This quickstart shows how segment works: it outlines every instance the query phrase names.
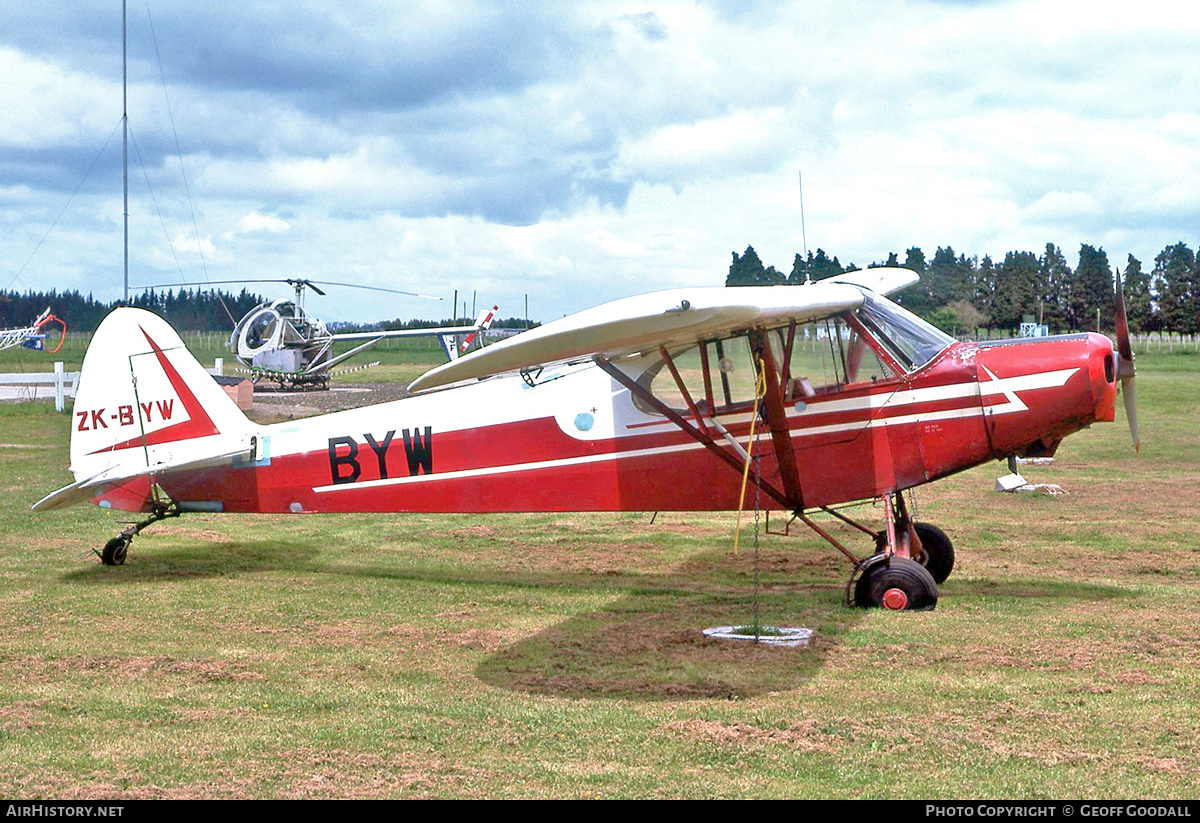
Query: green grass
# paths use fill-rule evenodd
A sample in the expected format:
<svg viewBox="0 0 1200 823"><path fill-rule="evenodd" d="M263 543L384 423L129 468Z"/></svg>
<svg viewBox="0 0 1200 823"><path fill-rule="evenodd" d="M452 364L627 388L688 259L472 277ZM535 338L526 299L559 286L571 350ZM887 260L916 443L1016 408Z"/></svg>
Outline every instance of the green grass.
<svg viewBox="0 0 1200 823"><path fill-rule="evenodd" d="M1066 440L1053 466L1027 468L1029 480L1062 484L1065 497L992 493L1001 465L988 465L918 491L920 516L943 527L957 543L958 565L933 613L849 611L840 605L848 566L811 534L761 535L759 613L762 624L813 628L814 643L798 650L705 640L702 628L753 621L752 520L734 556L731 515L648 515L346 516L189 516L153 527L135 541L126 566L106 569L90 553L121 525L117 516L86 506L35 516L28 505L66 481L68 419L43 404L0 405L0 552L0 757L0 797L631 797L1114 798L1195 797L1200 789L1200 436L1200 356L1138 354L1143 453L1134 455L1122 418ZM421 367L397 355L397 369Z"/></svg>

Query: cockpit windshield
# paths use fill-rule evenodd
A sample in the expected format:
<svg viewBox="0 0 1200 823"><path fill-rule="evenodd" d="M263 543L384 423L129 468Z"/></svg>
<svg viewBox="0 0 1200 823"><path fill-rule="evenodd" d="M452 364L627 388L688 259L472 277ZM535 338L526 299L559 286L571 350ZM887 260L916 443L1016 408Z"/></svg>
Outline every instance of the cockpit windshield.
<svg viewBox="0 0 1200 823"><path fill-rule="evenodd" d="M864 303L854 312L857 317L888 349L897 360L909 370L921 367L954 341L951 337L920 318L888 300L864 293Z"/></svg>

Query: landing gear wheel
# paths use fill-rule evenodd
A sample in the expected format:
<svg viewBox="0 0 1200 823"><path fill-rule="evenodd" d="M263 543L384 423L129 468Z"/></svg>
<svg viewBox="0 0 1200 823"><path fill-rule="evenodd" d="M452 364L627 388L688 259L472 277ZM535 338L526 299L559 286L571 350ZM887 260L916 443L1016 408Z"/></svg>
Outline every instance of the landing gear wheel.
<svg viewBox="0 0 1200 823"><path fill-rule="evenodd" d="M929 571L936 583L941 584L949 577L954 566L955 557L953 545L948 536L938 527L924 523L916 523L914 527L922 546L921 557L913 557Z"/></svg>
<svg viewBox="0 0 1200 823"><path fill-rule="evenodd" d="M111 566L116 565L120 565L125 562L129 545L132 540L122 535L109 540L105 545L101 553L102 564Z"/></svg>
<svg viewBox="0 0 1200 823"><path fill-rule="evenodd" d="M877 607L899 610L933 610L939 597L937 585L929 571L916 561L906 558L878 554L868 559L860 569L861 575L855 584L854 605L862 608Z"/></svg>
<svg viewBox="0 0 1200 823"><path fill-rule="evenodd" d="M938 527L925 523L915 523L914 528L922 545L921 551L914 551L912 558L930 571L936 583L943 583L949 576L954 567L955 557L953 545L948 536ZM882 553L886 548L886 532L880 532L875 537L876 551Z"/></svg>

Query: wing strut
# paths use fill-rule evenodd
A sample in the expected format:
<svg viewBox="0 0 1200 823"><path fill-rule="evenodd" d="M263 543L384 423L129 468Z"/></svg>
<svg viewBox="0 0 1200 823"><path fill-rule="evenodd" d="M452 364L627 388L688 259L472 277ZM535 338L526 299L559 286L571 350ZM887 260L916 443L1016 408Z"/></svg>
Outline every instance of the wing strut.
<svg viewBox="0 0 1200 823"><path fill-rule="evenodd" d="M776 461L788 500L788 506L794 511L804 510L803 496L790 432L788 426L784 401L783 383L788 379L787 372L776 368L775 357L763 331L758 329L750 333L750 339L760 358L766 373L766 391L763 402L766 422L771 432L772 440L776 453ZM784 359L790 358L790 347Z"/></svg>
<svg viewBox="0 0 1200 823"><path fill-rule="evenodd" d="M712 453L740 474L745 470L745 462L729 452L704 430L699 429L677 412L667 406L632 378L616 367L602 355L598 354L593 357L594 362L615 380L648 405L670 420L679 428L702 444ZM788 496L776 488L755 470L754 481L765 493L785 509L796 510L797 506ZM688 398L689 407L695 412L695 407L685 389L684 396ZM667 362L674 372L672 363L668 355Z"/></svg>

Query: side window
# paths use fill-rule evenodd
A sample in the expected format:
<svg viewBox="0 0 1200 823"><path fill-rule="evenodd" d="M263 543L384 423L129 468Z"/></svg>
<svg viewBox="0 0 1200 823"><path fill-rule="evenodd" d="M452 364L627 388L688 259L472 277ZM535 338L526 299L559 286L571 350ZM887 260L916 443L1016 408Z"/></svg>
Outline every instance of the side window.
<svg viewBox="0 0 1200 823"><path fill-rule="evenodd" d="M656 364L646 371L639 382L650 391L652 395L670 408L683 413L687 412L687 402L665 361L659 360ZM694 346L684 351L672 354L672 360L688 393L694 402L700 403L705 397L704 374L699 346ZM641 407L641 403L635 395L635 404ZM653 412L649 407L642 410Z"/></svg>
<svg viewBox="0 0 1200 823"><path fill-rule="evenodd" d="M798 327L794 341L790 369L791 376L789 397L813 396L835 390L844 385L890 379L895 375L880 359L868 341L839 316Z"/></svg>
<svg viewBox="0 0 1200 823"><path fill-rule="evenodd" d="M796 400L836 391L845 385L891 379L896 375L880 359L869 341L839 316L797 327L791 345L788 380L785 385L785 400ZM671 359L686 392L702 415L747 409L755 399L757 371L753 348L747 335L741 335L717 340L711 340L671 354ZM642 373L638 382L666 406L682 414L689 413L687 399L665 360L658 359ZM767 331L766 337L776 369L781 367L786 358L790 330L784 328ZM657 414L657 410L635 394L633 399L636 406L646 413Z"/></svg>
<svg viewBox="0 0 1200 823"><path fill-rule="evenodd" d="M688 394L702 414L712 414L709 398L717 413L754 401L756 382L756 369L750 344L745 335L731 338L706 342L672 354L671 359ZM687 401L665 360L659 360L643 372L638 382L656 398L670 408L681 413L688 413ZM634 402L637 407L648 413L658 412L635 395Z"/></svg>
<svg viewBox="0 0 1200 823"><path fill-rule="evenodd" d="M707 344L713 395L718 410L743 403L752 403L755 397L757 372L752 350L748 340L744 335L722 340L712 341Z"/></svg>

